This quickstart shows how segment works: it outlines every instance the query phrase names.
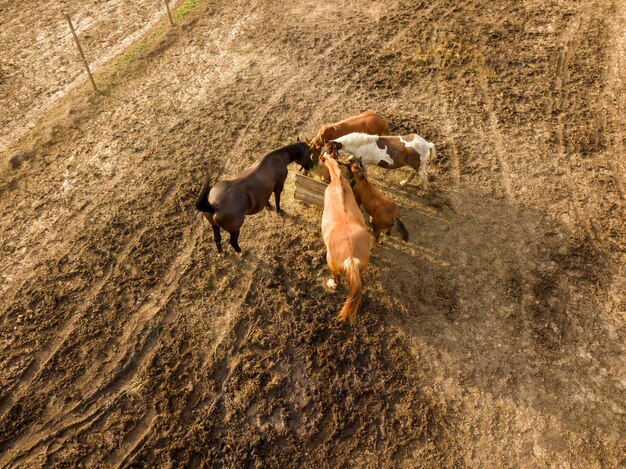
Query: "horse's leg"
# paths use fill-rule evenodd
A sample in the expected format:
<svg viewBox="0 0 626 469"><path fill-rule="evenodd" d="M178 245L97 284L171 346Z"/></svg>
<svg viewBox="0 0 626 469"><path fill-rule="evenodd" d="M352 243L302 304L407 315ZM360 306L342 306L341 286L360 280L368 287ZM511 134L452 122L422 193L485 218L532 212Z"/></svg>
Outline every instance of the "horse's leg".
<svg viewBox="0 0 626 469"><path fill-rule="evenodd" d="M411 182L415 176L415 172L411 171L408 177L400 182L400 185L404 186ZM418 171L418 168L416 168L412 165L410 166L414 169L416 170L414 171Z"/></svg>
<svg viewBox="0 0 626 469"><path fill-rule="evenodd" d="M284 181L281 183L276 185L274 189L276 212L280 212L281 211L280 204L280 197L284 187Z"/></svg>
<svg viewBox="0 0 626 469"><path fill-rule="evenodd" d="M280 204L280 197L282 189L280 191L276 191L274 192L275 198L276 212L280 212L281 211Z"/></svg>
<svg viewBox="0 0 626 469"><path fill-rule="evenodd" d="M237 232L230 232L230 238L229 242L236 252L239 253L241 252L241 249L238 243L239 231L235 231Z"/></svg>
<svg viewBox="0 0 626 469"><path fill-rule="evenodd" d="M223 251L221 245L221 233L220 228L214 220L212 215L205 213L205 216L209 222L211 226L213 231L214 239L217 249L218 253L222 253Z"/></svg>
<svg viewBox="0 0 626 469"><path fill-rule="evenodd" d="M223 251L221 245L221 233L220 228L217 224L212 224L213 231L215 244L216 244L218 253L222 253Z"/></svg>
<svg viewBox="0 0 626 469"><path fill-rule="evenodd" d="M326 282L327 287L334 290L335 289L340 285L341 281L341 276L331 271L332 277L333 278L328 279L327 284Z"/></svg>
<svg viewBox="0 0 626 469"><path fill-rule="evenodd" d="M422 159L421 155L417 152L410 155L407 159L406 164L413 168L422 179L423 183L424 189L428 189L428 176L426 170L426 165L427 161ZM409 182L415 177L415 173L412 171L408 178L400 183L401 185L405 185Z"/></svg>
<svg viewBox="0 0 626 469"><path fill-rule="evenodd" d="M426 170L426 162L422 161L419 166L418 173L421 178L423 182L424 189L428 189L428 174Z"/></svg>
<svg viewBox="0 0 626 469"><path fill-rule="evenodd" d="M374 237L374 241L378 244L382 244L381 237L381 231L379 227L375 225L374 224L373 233Z"/></svg>
<svg viewBox="0 0 626 469"><path fill-rule="evenodd" d="M409 161L409 163L415 170L418 174L422 180L424 189L428 189L428 174L426 168L428 160L428 156L423 157L418 152L419 158L412 156Z"/></svg>
<svg viewBox="0 0 626 469"><path fill-rule="evenodd" d="M378 244L382 244L381 238L381 234L383 230L381 226L381 222L380 218L373 217L372 221L372 225L374 240L374 242ZM380 214L377 215L380 217Z"/></svg>

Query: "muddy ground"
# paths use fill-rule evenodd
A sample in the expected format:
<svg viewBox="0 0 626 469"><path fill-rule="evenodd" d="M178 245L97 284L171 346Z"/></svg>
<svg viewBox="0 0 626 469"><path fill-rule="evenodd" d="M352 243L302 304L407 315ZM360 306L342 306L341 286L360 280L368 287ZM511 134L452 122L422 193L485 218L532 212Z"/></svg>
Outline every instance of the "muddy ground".
<svg viewBox="0 0 626 469"><path fill-rule="evenodd" d="M127 60L118 59L95 75L107 92L97 97L80 88L66 96L21 141L12 141L0 160L0 296L0 466L321 467L617 467L626 465L626 296L626 164L624 160L626 7L624 0L579 2L569 0L386 2L336 0L261 2L202 1L172 29L150 31ZM215 178L236 172L274 148L315 133L321 125L368 109L385 114L395 134L415 131L438 145L430 189L397 184L409 171L370 170L374 181L399 204L411 238L407 244L392 236L373 248L364 301L354 326L335 320L346 291L330 293L322 286L328 275L319 226L321 211L294 200L291 175L283 199L285 215L266 212L246 219L240 242L247 255L218 257L206 224L192 206L206 171ZM42 97L28 93L24 106L37 106Z"/></svg>

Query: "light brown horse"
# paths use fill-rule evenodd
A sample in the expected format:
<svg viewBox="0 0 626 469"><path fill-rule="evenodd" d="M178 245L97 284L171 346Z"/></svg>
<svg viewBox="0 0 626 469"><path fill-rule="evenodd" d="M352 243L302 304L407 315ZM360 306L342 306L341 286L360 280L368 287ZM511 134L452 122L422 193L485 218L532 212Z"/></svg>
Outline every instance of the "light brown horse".
<svg viewBox="0 0 626 469"><path fill-rule="evenodd" d="M388 236L391 232L391 228L395 225L403 240L408 242L409 234L400 217L400 211L396 203L389 199L368 180L366 170L360 160L353 158L350 163L349 167L355 182L352 188L358 204L364 206L366 211L370 216L375 241L380 243L380 238L381 232L385 231Z"/></svg>
<svg viewBox="0 0 626 469"><path fill-rule="evenodd" d="M220 228L230 232L230 244L237 253L241 252L238 242L239 233L245 216L255 214L266 208L270 208L269 200L273 192L275 196L276 212L280 212L280 197L288 171L287 166L292 162L297 162L306 169L310 169L313 163L310 157L310 148L303 141L280 148L268 154L243 171L229 179L217 182L211 189L209 174L206 178L196 202L196 208L203 213L213 227L214 239L218 252L222 253Z"/></svg>
<svg viewBox="0 0 626 469"><path fill-rule="evenodd" d="M356 132L330 141L324 146L324 152L329 154L336 153L340 155L352 155L361 159L363 164L375 164L386 169L394 169L409 165L419 174L423 182L425 190L428 185L427 163L436 157L435 145L416 134L400 136L379 136ZM412 172L407 179L400 182L401 185L405 185L413 179L416 174Z"/></svg>
<svg viewBox="0 0 626 469"><path fill-rule="evenodd" d="M363 216L357 204L349 184L342 176L337 161L329 156L321 156L320 161L329 169L331 181L325 191L323 216L321 225L323 238L327 249L327 262L332 274L332 279L328 280L327 285L332 288L336 287L339 283L342 275L346 275L349 291L346 301L339 314L340 319L353 321L362 300L362 292L361 275L368 266L370 251L370 243Z"/></svg>
<svg viewBox="0 0 626 469"><path fill-rule="evenodd" d="M371 111L367 111L358 115L347 118L339 122L323 126L315 137L310 142L304 139L305 142L309 143L314 161L319 157L325 144L330 141L354 132L360 132L375 135L389 135L390 131L389 124L385 118ZM330 177L326 168L323 164L321 168L323 178L326 182L330 182Z"/></svg>

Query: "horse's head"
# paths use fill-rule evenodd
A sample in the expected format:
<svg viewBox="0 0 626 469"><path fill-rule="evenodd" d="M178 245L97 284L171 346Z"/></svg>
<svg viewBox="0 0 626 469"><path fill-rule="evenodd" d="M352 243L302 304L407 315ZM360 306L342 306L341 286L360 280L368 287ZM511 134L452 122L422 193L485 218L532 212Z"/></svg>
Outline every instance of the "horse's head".
<svg viewBox="0 0 626 469"><path fill-rule="evenodd" d="M334 141L329 141L329 142L325 144L323 149L324 153L326 153L330 155L334 154L338 154L339 150L342 148L342 144L340 142Z"/></svg>
<svg viewBox="0 0 626 469"><path fill-rule="evenodd" d="M308 142L300 142L297 144L298 152L292 160L297 162L301 166L307 170L313 169L314 163L311 158L311 151Z"/></svg>
<svg viewBox="0 0 626 469"><path fill-rule="evenodd" d="M308 146L311 153L311 157L314 163L317 163L319 155L321 148L316 142L316 137L312 140L307 138L303 136L298 136L297 141L305 143Z"/></svg>
<svg viewBox="0 0 626 469"><path fill-rule="evenodd" d="M298 142L303 142L309 146L310 148L312 145L312 141L306 137L304 136L298 136L297 139Z"/></svg>
<svg viewBox="0 0 626 469"><path fill-rule="evenodd" d="M360 158L352 156L348 159L349 163L348 166L352 174L354 174L356 178L361 179L365 179L367 176L367 171Z"/></svg>
<svg viewBox="0 0 626 469"><path fill-rule="evenodd" d="M325 160L330 158L336 161L338 161L339 155L336 151L331 148L327 147L327 145L324 146L324 151L319 155L320 162L324 163ZM330 151L326 151L327 149L332 150Z"/></svg>
<svg viewBox="0 0 626 469"><path fill-rule="evenodd" d="M319 159L319 156L322 152L323 147L322 146L317 140L314 140L309 144L313 157Z"/></svg>

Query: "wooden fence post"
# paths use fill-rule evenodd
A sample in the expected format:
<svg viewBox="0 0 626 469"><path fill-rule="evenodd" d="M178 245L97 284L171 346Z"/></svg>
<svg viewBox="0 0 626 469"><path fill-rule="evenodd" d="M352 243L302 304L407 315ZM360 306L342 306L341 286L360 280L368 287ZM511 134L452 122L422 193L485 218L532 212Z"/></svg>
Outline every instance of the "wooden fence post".
<svg viewBox="0 0 626 469"><path fill-rule="evenodd" d="M94 80L90 70L89 65L86 59L80 44L74 28L69 16L66 12L65 14L64 14L66 18L73 36L74 40L79 51L81 57L83 61L84 65L92 86L95 92L98 93L99 91Z"/></svg>
<svg viewBox="0 0 626 469"><path fill-rule="evenodd" d="M171 13L168 0L164 0L169 20L171 27L175 26L174 25L173 19Z"/></svg>

